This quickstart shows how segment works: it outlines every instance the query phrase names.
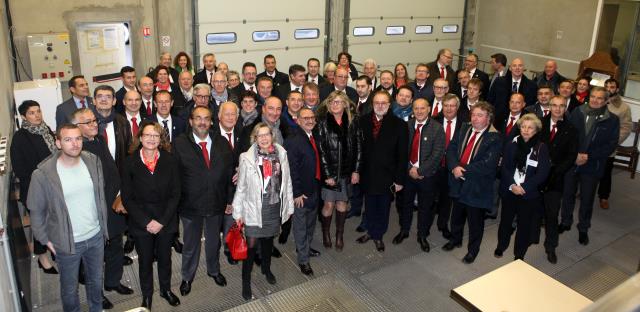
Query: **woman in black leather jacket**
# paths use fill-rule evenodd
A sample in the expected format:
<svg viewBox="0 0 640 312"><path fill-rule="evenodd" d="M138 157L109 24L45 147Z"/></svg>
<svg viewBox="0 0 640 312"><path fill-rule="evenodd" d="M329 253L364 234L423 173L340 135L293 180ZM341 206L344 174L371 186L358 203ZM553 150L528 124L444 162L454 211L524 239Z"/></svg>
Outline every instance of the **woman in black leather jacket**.
<svg viewBox="0 0 640 312"><path fill-rule="evenodd" d="M359 172L361 165L361 147L362 137L357 118L350 110L352 103L344 92L334 90L322 104L326 109L326 114L318 116L317 132L318 136L323 184L321 195L324 202L322 210L322 219L323 243L326 248L331 248L330 226L334 207L336 211L336 250L341 251L344 245L343 240L344 225L347 212L347 203L348 199L347 188L348 183L359 184Z"/></svg>

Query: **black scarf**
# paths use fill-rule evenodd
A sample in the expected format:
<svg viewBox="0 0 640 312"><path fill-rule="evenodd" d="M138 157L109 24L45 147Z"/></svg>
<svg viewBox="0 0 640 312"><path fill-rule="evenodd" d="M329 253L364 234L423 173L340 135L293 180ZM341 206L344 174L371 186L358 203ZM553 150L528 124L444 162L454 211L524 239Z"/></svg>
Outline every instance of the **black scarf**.
<svg viewBox="0 0 640 312"><path fill-rule="evenodd" d="M534 146L536 146L539 140L537 132L533 137L526 142L521 135L517 137L516 142L517 148L515 156L515 163L516 169L524 173L526 169L527 157Z"/></svg>
<svg viewBox="0 0 640 312"><path fill-rule="evenodd" d="M108 124L114 121L116 112L112 109L110 115L106 116L106 117L96 111L94 112L96 117L98 121L99 129L99 133L103 133L105 130Z"/></svg>

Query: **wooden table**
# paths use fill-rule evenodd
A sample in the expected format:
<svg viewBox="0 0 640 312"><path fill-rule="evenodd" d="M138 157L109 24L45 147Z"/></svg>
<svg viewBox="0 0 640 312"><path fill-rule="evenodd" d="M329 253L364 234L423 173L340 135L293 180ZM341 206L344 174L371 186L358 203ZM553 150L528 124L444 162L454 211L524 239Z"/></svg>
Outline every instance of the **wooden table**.
<svg viewBox="0 0 640 312"><path fill-rule="evenodd" d="M590 305L592 301L526 263L518 259L452 290L450 295L455 300L470 311L517 311L548 312L557 311L562 312L579 311Z"/></svg>

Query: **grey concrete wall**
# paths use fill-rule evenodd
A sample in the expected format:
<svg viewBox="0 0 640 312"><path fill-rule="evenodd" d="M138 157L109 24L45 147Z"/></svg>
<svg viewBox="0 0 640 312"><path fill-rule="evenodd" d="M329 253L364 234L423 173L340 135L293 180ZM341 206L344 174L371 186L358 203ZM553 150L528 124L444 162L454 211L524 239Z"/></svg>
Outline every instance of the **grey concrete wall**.
<svg viewBox="0 0 640 312"><path fill-rule="evenodd" d="M549 57L556 58L559 66L559 71L568 78L574 78L577 74L579 63L582 59L588 58L596 16L598 0L538 0L534 1L518 0L469 0L476 2L477 9L475 36L473 46L477 51L481 59L489 60L491 54L498 52L504 53L509 60L518 57L523 58L526 68L541 71L545 62ZM562 31L562 39L557 39L557 31Z"/></svg>
<svg viewBox="0 0 640 312"><path fill-rule="evenodd" d="M3 38L0 41L0 68L5 69L0 71L0 136L8 136L12 131L14 122L12 110L13 104L13 84L14 80L13 69L13 62L11 62L11 53L9 43L9 35L4 2L0 2L1 10L0 15L0 38Z"/></svg>

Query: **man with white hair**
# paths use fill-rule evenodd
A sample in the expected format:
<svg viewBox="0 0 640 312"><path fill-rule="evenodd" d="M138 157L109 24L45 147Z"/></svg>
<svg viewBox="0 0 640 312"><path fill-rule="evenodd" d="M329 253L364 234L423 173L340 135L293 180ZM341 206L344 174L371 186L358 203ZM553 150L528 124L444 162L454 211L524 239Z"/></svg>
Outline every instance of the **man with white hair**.
<svg viewBox="0 0 640 312"><path fill-rule="evenodd" d="M376 75L377 69L377 64L375 60L371 58L367 58L363 63L363 73L371 79L372 83L371 85L373 90L374 89L376 88L380 85L380 81Z"/></svg>

